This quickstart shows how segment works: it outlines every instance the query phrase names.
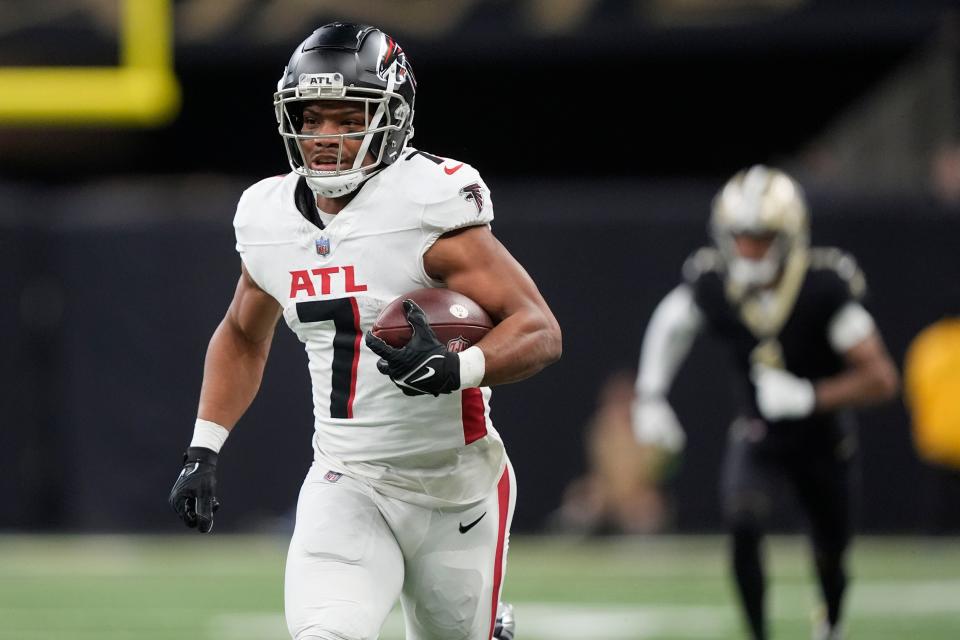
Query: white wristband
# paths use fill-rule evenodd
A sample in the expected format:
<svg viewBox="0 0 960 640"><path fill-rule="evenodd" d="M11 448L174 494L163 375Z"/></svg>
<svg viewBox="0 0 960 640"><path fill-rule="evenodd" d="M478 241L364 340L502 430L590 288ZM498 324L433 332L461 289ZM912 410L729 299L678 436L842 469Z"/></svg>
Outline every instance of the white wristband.
<svg viewBox="0 0 960 640"><path fill-rule="evenodd" d="M195 428L190 447L202 447L213 450L216 454L219 452L230 432L229 430L213 422L197 418Z"/></svg>
<svg viewBox="0 0 960 640"><path fill-rule="evenodd" d="M485 374L485 356L482 350L478 346L473 346L459 353L460 367L460 389L464 389L474 387L479 387Z"/></svg>

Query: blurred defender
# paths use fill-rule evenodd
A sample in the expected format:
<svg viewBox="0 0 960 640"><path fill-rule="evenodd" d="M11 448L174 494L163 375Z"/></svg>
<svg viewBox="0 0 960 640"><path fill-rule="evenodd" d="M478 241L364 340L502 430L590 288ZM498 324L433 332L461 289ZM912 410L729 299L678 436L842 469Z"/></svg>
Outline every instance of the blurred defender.
<svg viewBox="0 0 960 640"><path fill-rule="evenodd" d="M513 612L505 605L497 612L516 488L504 445L489 419L490 386L524 379L560 357L560 329L532 280L491 233L492 205L487 187L475 169L463 163L431 155L406 146L412 136L416 82L406 54L391 37L371 26L336 23L319 28L296 49L279 83L273 103L293 173L253 184L240 199L234 224L242 266L234 299L208 347L196 430L169 502L188 526L210 531L216 506L215 473L219 449L258 391L276 322L281 316L306 346L313 391L315 423L315 461L302 487L286 570L286 618L294 640L373 640L398 597L403 603L408 640L512 640ZM407 290L443 286L463 293L483 306L498 323L478 344L454 354L436 339L419 307L407 300L404 307L415 335L403 349L392 349L367 332L381 308ZM270 460L255 471L269 479Z"/></svg>
<svg viewBox="0 0 960 640"><path fill-rule="evenodd" d="M654 311L643 340L633 417L636 437L677 453L684 445L684 434L666 398L674 376L700 330L709 330L727 345L734 358L735 378L741 392L739 414L730 427L722 484L723 509L732 535L732 562L737 585L752 639L767 639L764 611L765 580L761 555L761 539L782 484L792 489L809 521L815 564L825 606L824 618L813 632L816 639L840 639L841 604L846 584L845 555L851 536L852 463L858 446L848 408L884 401L896 395L899 378L872 318L861 303L866 283L853 258L837 249L809 248L807 206L799 185L782 171L758 165L734 175L714 199L710 230L716 247L699 249L684 265L684 282L671 291Z"/></svg>

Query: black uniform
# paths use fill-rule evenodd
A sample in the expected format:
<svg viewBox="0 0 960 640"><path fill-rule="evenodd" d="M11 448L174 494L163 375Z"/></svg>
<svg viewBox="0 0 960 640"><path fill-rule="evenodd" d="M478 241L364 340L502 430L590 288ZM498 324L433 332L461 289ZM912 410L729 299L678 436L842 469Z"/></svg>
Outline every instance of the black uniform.
<svg viewBox="0 0 960 640"><path fill-rule="evenodd" d="M705 318L707 329L727 346L734 360L739 412L730 429L721 490L725 517L734 537L733 556L738 585L755 638L766 638L762 615L764 583L758 543L783 489L791 489L809 520L820 582L831 622L837 622L845 580L842 557L850 539L856 433L850 412L816 413L804 419L768 422L761 417L756 404L756 390L750 378L751 366L758 362L783 368L794 375L814 381L840 373L846 366L841 354L837 354L829 343L828 326L835 314L850 302L860 302L865 289L864 279L853 258L837 249L810 249L805 268L794 269L793 282L782 281L764 303L740 297L725 282L720 255L715 249L700 249L684 265L684 275Z"/></svg>

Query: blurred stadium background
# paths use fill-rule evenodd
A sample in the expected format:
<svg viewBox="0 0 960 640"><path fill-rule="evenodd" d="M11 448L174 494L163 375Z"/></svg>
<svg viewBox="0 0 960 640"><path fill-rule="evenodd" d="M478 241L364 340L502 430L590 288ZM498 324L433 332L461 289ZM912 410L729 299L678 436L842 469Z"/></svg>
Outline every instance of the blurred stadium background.
<svg viewBox="0 0 960 640"><path fill-rule="evenodd" d="M222 510L212 539L182 533L165 500L192 427L206 343L230 299L238 268L230 224L236 199L249 182L288 170L271 111L271 94L293 47L317 26L336 18L376 23L401 41L419 78L416 147L473 163L490 183L496 205L495 231L537 280L565 330L564 360L531 381L497 390L493 417L511 452L520 486L507 596L517 602L522 639L738 638L739 626L726 576L716 488L729 404L722 350L707 339L683 369L672 397L689 434L688 452L664 490L667 512L654 537L547 537L567 485L585 471L584 432L608 373L634 367L646 317L677 280L684 257L705 242L709 198L731 173L755 161L781 165L806 185L812 206L814 244L842 246L856 254L868 277L871 307L898 363L918 330L960 309L960 48L956 3L946 0L372 0L351 3L292 0L6 0L0 10L0 438L0 639L283 638L281 582L285 540L299 484L310 460L310 395L299 342L280 329L261 394L229 445L221 465ZM899 401L861 414L862 495L850 614L853 637L947 639L960 634L960 545L948 523L960 504L914 454L907 411ZM813 595L802 540L783 536L772 543L774 623L778 638L805 638ZM800 523L788 511L780 527L793 532ZM394 622L386 639L402 637Z"/></svg>

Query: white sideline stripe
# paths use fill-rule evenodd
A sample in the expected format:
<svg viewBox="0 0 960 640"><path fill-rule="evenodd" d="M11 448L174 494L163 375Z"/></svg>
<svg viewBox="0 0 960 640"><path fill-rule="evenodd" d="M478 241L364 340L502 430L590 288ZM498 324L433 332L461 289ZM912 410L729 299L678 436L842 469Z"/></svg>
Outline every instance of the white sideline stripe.
<svg viewBox="0 0 960 640"><path fill-rule="evenodd" d="M566 603L517 601L518 637L548 638L552 640L578 640L601 637L607 640L636 640L670 635L685 638L727 638L738 629L739 619L734 608L721 606L692 606L665 604L631 605ZM960 591L960 579L900 582L892 581L854 582L851 593L849 612L852 617L880 618L910 615L951 614L960 616L957 595ZM288 640L284 618L280 612L238 612L214 616L209 625L207 637L212 639L229 638L236 640ZM403 620L398 607L388 617L381 638L385 640L401 640L404 636ZM809 618L809 608L791 606L779 607L775 617L792 619ZM798 589L782 584L773 596L775 600L795 602L792 592Z"/></svg>
<svg viewBox="0 0 960 640"><path fill-rule="evenodd" d="M880 581L858 584L854 576L851 594L851 610L854 615L865 613L878 617L889 616L897 616L904 613L918 615L947 612L960 615L960 579L952 579L912 582Z"/></svg>
<svg viewBox="0 0 960 640"><path fill-rule="evenodd" d="M216 615L209 623L204 637L212 639L217 638L230 638L234 640L289 640L284 616L280 613L243 613L222 614Z"/></svg>
<svg viewBox="0 0 960 640"><path fill-rule="evenodd" d="M518 619L518 637L548 638L552 640L581 640L585 638L602 638L606 640L633 640L661 637L665 634L683 638L728 638L733 622L732 613L720 606L688 606L666 605L637 606L629 605L595 605L521 602L516 604ZM208 638L228 637L234 640L281 640L287 637L283 615L270 613L239 613L216 616L209 629ZM399 609L394 609L388 618L381 634L382 640L402 640L404 636L403 620Z"/></svg>
<svg viewBox="0 0 960 640"><path fill-rule="evenodd" d="M960 579L927 580L921 581L861 581L854 576L849 593L847 610L850 617L880 618L912 616L923 616L932 614L960 616ZM771 597L774 617L781 619L796 619L809 614L815 604L816 587L812 584L778 584L774 576ZM795 606L796 602L804 602L802 607ZM807 607L808 611L803 611L803 605Z"/></svg>

